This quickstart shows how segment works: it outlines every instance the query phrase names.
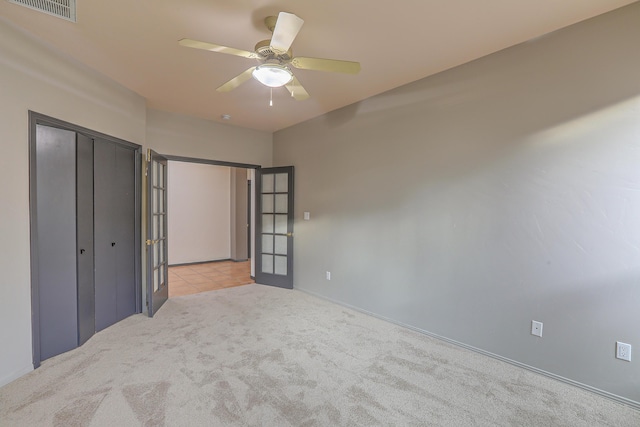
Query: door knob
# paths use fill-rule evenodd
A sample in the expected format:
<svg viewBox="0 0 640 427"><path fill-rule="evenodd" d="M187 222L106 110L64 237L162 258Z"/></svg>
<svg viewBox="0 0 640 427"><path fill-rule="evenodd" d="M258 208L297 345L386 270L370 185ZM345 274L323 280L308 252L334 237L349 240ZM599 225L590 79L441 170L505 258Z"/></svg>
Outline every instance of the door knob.
<svg viewBox="0 0 640 427"><path fill-rule="evenodd" d="M80 254L84 254L85 250L86 249L80 249Z"/></svg>

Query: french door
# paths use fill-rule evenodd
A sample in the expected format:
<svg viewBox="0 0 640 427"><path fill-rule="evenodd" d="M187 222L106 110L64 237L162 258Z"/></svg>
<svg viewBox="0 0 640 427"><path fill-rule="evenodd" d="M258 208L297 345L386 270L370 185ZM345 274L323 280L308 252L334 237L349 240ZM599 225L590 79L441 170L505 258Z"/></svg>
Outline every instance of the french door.
<svg viewBox="0 0 640 427"><path fill-rule="evenodd" d="M168 299L168 273L167 250L167 159L150 149L147 153L147 238L146 242L147 254L147 298L148 314L151 318Z"/></svg>
<svg viewBox="0 0 640 427"><path fill-rule="evenodd" d="M256 242L256 283L291 289L293 288L293 233L294 211L294 166L256 169L256 210L258 214L256 220L257 225Z"/></svg>

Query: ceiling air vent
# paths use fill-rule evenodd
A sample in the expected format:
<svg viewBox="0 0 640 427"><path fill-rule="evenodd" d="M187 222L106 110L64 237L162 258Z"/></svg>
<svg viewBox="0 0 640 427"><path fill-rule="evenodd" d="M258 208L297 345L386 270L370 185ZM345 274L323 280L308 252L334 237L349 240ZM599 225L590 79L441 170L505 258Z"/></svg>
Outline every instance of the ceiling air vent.
<svg viewBox="0 0 640 427"><path fill-rule="evenodd" d="M76 17L76 0L6 0L9 2L27 7L36 10L67 20L74 22L77 22Z"/></svg>

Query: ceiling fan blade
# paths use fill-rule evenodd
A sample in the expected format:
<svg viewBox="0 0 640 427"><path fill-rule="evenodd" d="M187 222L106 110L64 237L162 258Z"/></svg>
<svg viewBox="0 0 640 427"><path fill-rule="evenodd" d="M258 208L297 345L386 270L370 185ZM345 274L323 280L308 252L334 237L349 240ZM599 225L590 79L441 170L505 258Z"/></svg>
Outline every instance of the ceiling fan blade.
<svg viewBox="0 0 640 427"><path fill-rule="evenodd" d="M194 40L185 38L178 41L178 43L182 46L205 50L238 56L248 58L259 58L259 56L254 52L247 51L233 48L210 43Z"/></svg>
<svg viewBox="0 0 640 427"><path fill-rule="evenodd" d="M285 85L291 94L293 98L299 101L308 99L310 96L304 88L300 83L294 75L292 80L289 84Z"/></svg>
<svg viewBox="0 0 640 427"><path fill-rule="evenodd" d="M248 80L252 78L252 73L256 67L251 67L237 76L222 85L215 90L221 92L228 92L236 88Z"/></svg>
<svg viewBox="0 0 640 427"><path fill-rule="evenodd" d="M293 14L285 12L280 12L275 26L270 44L271 48L278 53L286 53L290 48L292 43L305 21Z"/></svg>
<svg viewBox="0 0 640 427"><path fill-rule="evenodd" d="M358 74L361 68L359 62L337 60L305 57L296 57L292 59L291 63L295 68L302 69L322 71L346 73L349 74Z"/></svg>

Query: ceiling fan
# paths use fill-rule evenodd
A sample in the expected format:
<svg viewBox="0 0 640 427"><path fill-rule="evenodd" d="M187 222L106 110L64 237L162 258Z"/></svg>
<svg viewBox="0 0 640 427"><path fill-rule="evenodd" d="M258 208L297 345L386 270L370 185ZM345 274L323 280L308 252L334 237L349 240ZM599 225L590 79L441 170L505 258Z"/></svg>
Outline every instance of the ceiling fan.
<svg viewBox="0 0 640 427"><path fill-rule="evenodd" d="M272 36L271 40L264 40L257 43L253 52L185 38L177 42L183 46L238 56L251 59L257 59L261 64L249 68L237 76L217 88L217 92L227 92L233 90L252 77L268 87L286 87L294 99L301 100L309 98L309 94L300 83L290 69L289 65L299 69L313 70L357 74L360 70L360 64L357 62L305 57L294 57L291 49L291 45L305 21L294 14L280 11L278 17L272 16L267 17L264 21Z"/></svg>

